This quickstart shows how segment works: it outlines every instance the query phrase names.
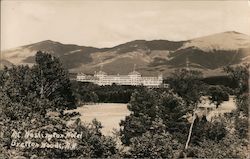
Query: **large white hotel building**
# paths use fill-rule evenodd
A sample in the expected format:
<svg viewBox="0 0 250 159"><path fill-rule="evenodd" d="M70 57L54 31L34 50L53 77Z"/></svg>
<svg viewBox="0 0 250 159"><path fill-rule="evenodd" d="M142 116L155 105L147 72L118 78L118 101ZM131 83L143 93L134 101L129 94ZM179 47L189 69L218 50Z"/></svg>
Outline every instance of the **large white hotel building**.
<svg viewBox="0 0 250 159"><path fill-rule="evenodd" d="M135 85L133 86L141 85L149 87L158 87L162 85L163 83L163 76L161 75L154 77L144 77L138 72L134 70L127 75L109 75L106 73L102 71L97 72L93 75L95 76L88 75L81 73L77 74L77 81L87 82L91 82L96 84L99 85L110 85L114 84L121 85Z"/></svg>

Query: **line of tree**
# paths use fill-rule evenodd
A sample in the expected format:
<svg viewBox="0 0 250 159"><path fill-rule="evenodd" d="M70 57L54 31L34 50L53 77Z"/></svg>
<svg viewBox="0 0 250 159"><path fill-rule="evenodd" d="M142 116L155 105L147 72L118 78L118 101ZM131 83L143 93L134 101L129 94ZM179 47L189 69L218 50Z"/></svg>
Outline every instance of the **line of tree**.
<svg viewBox="0 0 250 159"><path fill-rule="evenodd" d="M143 86L138 86L122 85L118 85L114 84L110 85L100 86L99 85L87 82L71 81L72 85L73 92L77 99L79 104L82 103L82 104L87 103L128 103L132 94L135 90L138 90L143 89Z"/></svg>

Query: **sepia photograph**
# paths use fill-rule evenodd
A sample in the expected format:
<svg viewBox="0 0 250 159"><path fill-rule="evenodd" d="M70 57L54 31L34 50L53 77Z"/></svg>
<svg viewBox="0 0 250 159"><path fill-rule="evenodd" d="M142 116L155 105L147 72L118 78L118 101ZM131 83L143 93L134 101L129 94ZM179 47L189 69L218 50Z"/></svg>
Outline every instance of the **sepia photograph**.
<svg viewBox="0 0 250 159"><path fill-rule="evenodd" d="M0 72L0 159L72 159L95 158L157 158L180 159L211 158L215 159L234 158L250 158L249 108L250 98L249 84L250 60L250 0L244 0L0 0L1 19Z"/></svg>

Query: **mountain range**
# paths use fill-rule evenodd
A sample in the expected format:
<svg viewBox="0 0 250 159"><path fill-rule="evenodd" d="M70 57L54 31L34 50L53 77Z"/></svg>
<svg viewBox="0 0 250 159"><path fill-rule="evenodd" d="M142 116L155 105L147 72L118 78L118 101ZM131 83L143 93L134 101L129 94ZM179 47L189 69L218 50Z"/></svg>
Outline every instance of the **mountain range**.
<svg viewBox="0 0 250 159"><path fill-rule="evenodd" d="M127 74L133 70L134 65L136 65L136 70L145 76L154 75L161 73L167 77L172 70L179 68L187 67L187 60L188 62L188 67L202 71L205 76L211 76L222 75L222 67L229 65L235 65L250 62L250 36L233 31L228 31L198 38L182 41L154 40L150 41L142 40L137 40L129 42L110 48L103 48L89 47L70 44L62 44L62 43L49 40L44 41L7 50L2 51L2 58L0 62L4 65L10 66L12 64L18 65L21 64L26 64L30 65L34 64L34 56L38 50L45 51L55 56L60 58L65 68L66 68L72 73L76 73L83 72L88 74L92 74L101 69L109 74Z"/></svg>

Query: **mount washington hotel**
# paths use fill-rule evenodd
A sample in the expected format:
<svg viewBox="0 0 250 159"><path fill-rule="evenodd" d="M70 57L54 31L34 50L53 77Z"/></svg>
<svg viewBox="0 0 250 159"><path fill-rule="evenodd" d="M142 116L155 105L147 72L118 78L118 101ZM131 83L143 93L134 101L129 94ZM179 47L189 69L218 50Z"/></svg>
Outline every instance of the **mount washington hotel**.
<svg viewBox="0 0 250 159"><path fill-rule="evenodd" d="M121 85L132 85L136 86L137 85L141 85L149 87L158 87L163 84L163 77L161 73L158 77L142 77L142 75L134 69L135 70L131 72L127 75L109 75L106 73L100 70L99 72L95 72L94 76L90 75L85 75L87 74L81 73L77 74L77 78L76 79L77 81L86 82L90 82L94 83L98 85L110 85L114 84Z"/></svg>

